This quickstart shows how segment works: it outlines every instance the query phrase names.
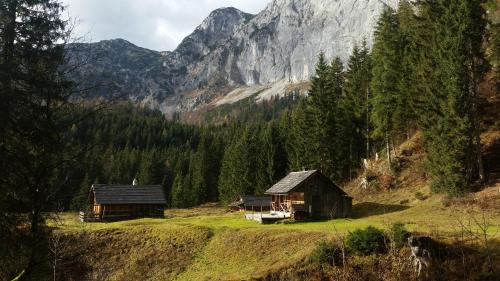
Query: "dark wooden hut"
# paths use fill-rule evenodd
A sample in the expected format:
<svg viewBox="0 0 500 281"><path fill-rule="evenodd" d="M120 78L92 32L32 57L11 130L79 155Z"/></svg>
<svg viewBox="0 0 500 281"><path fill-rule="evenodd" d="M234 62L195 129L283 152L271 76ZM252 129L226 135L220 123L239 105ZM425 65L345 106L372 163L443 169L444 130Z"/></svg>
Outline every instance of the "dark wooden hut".
<svg viewBox="0 0 500 281"><path fill-rule="evenodd" d="M263 211L269 212L271 208L271 196L259 196L241 195L239 199L231 203L229 206L232 211L244 211L265 212Z"/></svg>
<svg viewBox="0 0 500 281"><path fill-rule="evenodd" d="M87 221L93 220L98 221L120 220L144 217L164 217L164 210L166 203L165 195L160 185L116 185L94 184L91 188L89 198L91 210L81 215L82 220Z"/></svg>
<svg viewBox="0 0 500 281"><path fill-rule="evenodd" d="M336 184L317 170L293 172L267 190L266 194L271 195L272 204L271 207L271 212L294 217L301 216L331 218L347 217L351 215L352 207L352 199Z"/></svg>

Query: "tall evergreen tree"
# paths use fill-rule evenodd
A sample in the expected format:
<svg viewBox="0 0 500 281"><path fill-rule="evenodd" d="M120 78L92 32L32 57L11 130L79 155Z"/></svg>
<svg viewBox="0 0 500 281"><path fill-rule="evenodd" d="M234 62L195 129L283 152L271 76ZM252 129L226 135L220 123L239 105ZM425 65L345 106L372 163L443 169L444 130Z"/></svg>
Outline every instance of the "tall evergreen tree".
<svg viewBox="0 0 500 281"><path fill-rule="evenodd" d="M372 74L372 66L370 53L365 39L360 47L355 45L353 52L348 61L346 73L346 79L344 87L344 91L346 96L345 102L347 107L351 108L351 121L352 129L350 143L350 147L352 147L352 154L350 157L354 163L352 163L353 167L357 167L361 162L361 158L370 159L370 152L371 124L370 120L371 112L371 104L370 85Z"/></svg>
<svg viewBox="0 0 500 281"><path fill-rule="evenodd" d="M418 90L421 94L416 101L420 116L419 120L420 126L423 130L427 155L427 166L431 176L433 190L441 192L446 192L453 195L462 194L474 178L474 171L482 171L479 135L479 122L477 112L477 84L483 73L483 58L481 46L484 33L483 11L481 5L481 1L440 0L438 1L419 1L418 6L419 13L416 24L417 28L413 59L415 79L419 81Z"/></svg>
<svg viewBox="0 0 500 281"><path fill-rule="evenodd" d="M413 97L419 94L413 91L413 85L419 81L412 81L412 75L411 48L414 39L413 35L415 27L414 6L407 0L400 0L397 13L399 39L400 69L400 77L398 85L398 94L396 97L396 104L394 116L396 128L397 132L404 132L406 135L406 139L410 139L410 130L416 120L415 110L413 104Z"/></svg>
<svg viewBox="0 0 500 281"><path fill-rule="evenodd" d="M257 167L258 169L256 142L255 136L252 131L252 128L246 127L240 135L236 135L231 144L226 150L224 156L221 169L221 174L219 180L219 192L220 200L226 203L236 199L236 196L255 193L256 173Z"/></svg>
<svg viewBox="0 0 500 281"><path fill-rule="evenodd" d="M291 113L290 120L290 132L289 130L286 143L286 147L288 158L288 169L294 171L299 171L305 169L310 169L314 168L313 161L313 154L311 134L312 129L311 126L312 122L311 118L311 114L308 114L307 99L302 99L296 109Z"/></svg>
<svg viewBox="0 0 500 281"><path fill-rule="evenodd" d="M170 203L172 207L177 208L183 207L185 203L184 193L185 191L183 187L183 184L184 178L182 173L177 172L174 181L173 181L171 194Z"/></svg>
<svg viewBox="0 0 500 281"><path fill-rule="evenodd" d="M324 53L320 53L318 57L318 62L316 66L316 74L311 80L311 88L309 93L308 106L308 114L313 123L309 124L312 133L308 136L313 139L310 142L312 150L316 152L311 155L313 163L315 168L322 170L326 175L331 176L333 171L332 167L333 163L331 148L331 135L334 131L333 125L333 121L330 110L334 105L335 100L331 86L328 80L328 73L330 70L329 66L325 58Z"/></svg>
<svg viewBox="0 0 500 281"><path fill-rule="evenodd" d="M350 135L347 115L343 105L343 88L344 78L343 65L339 58L335 58L330 65L327 64L323 54L320 53L316 70L316 74L311 81L311 89L309 94L307 110L305 114L306 123L310 128L311 133L305 137L310 138L311 150L315 152L310 154L312 161L313 167L320 170L326 175L335 180L341 181L345 178L347 168L349 164L349 145L348 140Z"/></svg>
<svg viewBox="0 0 500 281"><path fill-rule="evenodd" d="M276 122L270 122L261 131L259 137L259 145L258 149L259 151L258 156L256 181L257 181L255 193L262 194L273 184L285 175L287 166L287 159L285 149L284 140L283 140Z"/></svg>
<svg viewBox="0 0 500 281"><path fill-rule="evenodd" d="M394 12L391 8L386 8L382 13L377 23L372 54L373 70L372 69L373 77L371 81L371 88L373 95L372 101L373 109L371 117L374 125L374 136L385 138L388 164L391 168L391 153L390 144L391 136L398 126L397 123L401 122L399 113L407 109L397 107L400 94L398 86L401 79L401 61L402 57L400 51L399 32L397 18Z"/></svg>
<svg viewBox="0 0 500 281"><path fill-rule="evenodd" d="M25 212L27 220L22 223L28 231L26 239L21 240L29 250L29 254L22 279L33 278L33 274L44 264L43 241L45 231L44 224L44 212L50 209L54 197L61 185L58 181L57 174L67 162L64 154L67 143L65 137L70 128L68 121L69 98L71 85L64 79L62 66L65 62L64 44L60 44L67 38L65 23L60 16L64 8L58 1L46 0L8 0L0 2L0 89L2 103L0 117L1 128L0 135L0 188L3 195L0 202L1 213L0 228L6 227L14 232L18 230L19 218L14 218L14 222L3 223L15 212Z"/></svg>

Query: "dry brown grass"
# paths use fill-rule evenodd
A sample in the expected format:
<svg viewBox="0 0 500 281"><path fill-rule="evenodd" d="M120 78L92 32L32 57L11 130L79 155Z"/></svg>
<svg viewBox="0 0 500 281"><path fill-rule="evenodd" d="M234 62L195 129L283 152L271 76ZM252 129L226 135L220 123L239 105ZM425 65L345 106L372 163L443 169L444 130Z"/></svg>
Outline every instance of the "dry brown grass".
<svg viewBox="0 0 500 281"><path fill-rule="evenodd" d="M459 243L455 243L446 246L442 250L442 255L439 257L434 257L434 261L431 265L430 269L419 277L415 272L408 258L410 254L408 248L392 251L387 254L382 255L360 256L348 255L344 266L333 267L328 265L315 263L302 262L297 264L290 268L283 268L280 270L269 274L261 279L269 281L288 280L292 281L299 280L309 280L313 281L317 280L356 281L397 281L404 280L408 281L427 280L498 280L499 275L492 273L489 274L484 272L484 260L481 253L477 250L470 246ZM497 268L497 273L500 268Z"/></svg>
<svg viewBox="0 0 500 281"><path fill-rule="evenodd" d="M60 280L170 280L174 275L183 271L192 261L197 253L204 247L206 242L211 237L211 232L207 229L199 227L189 227L173 225L167 227L132 227L128 229L106 229L88 232L75 232L65 233L67 240L71 246L66 250L65 258L67 261L60 273Z"/></svg>

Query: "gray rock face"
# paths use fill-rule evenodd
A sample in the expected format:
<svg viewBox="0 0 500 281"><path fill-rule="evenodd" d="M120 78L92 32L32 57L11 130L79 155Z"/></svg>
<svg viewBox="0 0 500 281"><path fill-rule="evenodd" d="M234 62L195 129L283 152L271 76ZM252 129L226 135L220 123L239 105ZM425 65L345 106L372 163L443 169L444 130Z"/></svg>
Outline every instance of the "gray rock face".
<svg viewBox="0 0 500 281"><path fill-rule="evenodd" d="M254 16L250 14L248 14L231 7L232 8L222 8L214 11L196 28L194 32L185 38L179 45L174 52L171 53L166 57L175 64L188 64L199 60L219 46L233 35L238 27L247 22Z"/></svg>
<svg viewBox="0 0 500 281"><path fill-rule="evenodd" d="M383 1L377 0L274 0L265 9L246 24L237 30L230 41L219 47L201 61L189 67L188 74L193 74L180 89L184 90L200 88L203 82L221 78L231 86L263 84L273 83L284 79L292 83L308 80L314 73L314 69L319 51L324 51L328 59L338 56L345 61L348 57L355 43L359 43L365 38L371 43L374 26L381 12L385 6L396 6L398 1L394 0Z"/></svg>
<svg viewBox="0 0 500 281"><path fill-rule="evenodd" d="M337 56L346 61L355 43L360 43L365 37L369 44L372 40L373 29L380 14L386 6L395 7L399 0L273 0L263 11L254 16L232 8L217 9L197 27L195 31L183 40L176 50L162 54L145 50L143 54L135 57L148 57L141 68L128 68L121 66L120 70L96 65L96 69L128 74L129 79L142 85L132 87L137 92L128 94L131 99L145 102L166 112L191 110L207 104L219 104L225 95L240 87L261 89L261 85L281 84L286 83L293 84L308 80L313 74L319 52L323 51L329 59ZM116 56L129 56L131 52L118 49ZM138 79L129 78L135 74ZM121 91L118 86L114 91ZM117 80L116 85L123 84ZM276 87L280 89L287 87Z"/></svg>

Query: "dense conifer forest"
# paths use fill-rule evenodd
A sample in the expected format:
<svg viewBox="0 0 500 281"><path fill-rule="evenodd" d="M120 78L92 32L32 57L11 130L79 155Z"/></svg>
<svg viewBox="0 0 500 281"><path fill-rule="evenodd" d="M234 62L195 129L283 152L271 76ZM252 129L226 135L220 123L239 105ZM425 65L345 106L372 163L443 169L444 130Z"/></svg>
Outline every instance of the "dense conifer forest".
<svg viewBox="0 0 500 281"><path fill-rule="evenodd" d="M363 159L372 157L377 152L387 157L390 169L397 164L397 155L391 152L397 144L419 129L424 133L428 169L434 191L457 195L463 194L472 182L484 179L479 140L480 111L477 88L489 66L481 48L486 35L484 13L479 1L420 1L416 7L406 1L401 1L397 11L387 8L382 14L376 27L374 46L370 51L365 42L360 42L345 65L337 58L329 61L320 53L308 97L302 97L295 94L257 104L252 98L220 108L206 114L206 125L189 125L174 121L168 121L158 112L136 108L131 104L116 106L104 112L96 112L70 130L75 145L85 149L85 157L70 169L71 179L60 194L65 206L74 209L85 209L87 193L92 183L129 183L136 177L141 184L161 184L167 193L170 207L183 207L218 201L229 202L241 194L261 194L271 185L290 171L306 169L319 169L336 182L342 183L358 175Z"/></svg>

